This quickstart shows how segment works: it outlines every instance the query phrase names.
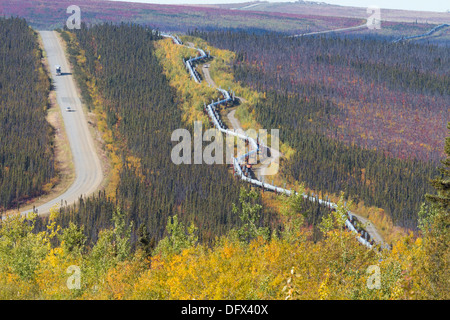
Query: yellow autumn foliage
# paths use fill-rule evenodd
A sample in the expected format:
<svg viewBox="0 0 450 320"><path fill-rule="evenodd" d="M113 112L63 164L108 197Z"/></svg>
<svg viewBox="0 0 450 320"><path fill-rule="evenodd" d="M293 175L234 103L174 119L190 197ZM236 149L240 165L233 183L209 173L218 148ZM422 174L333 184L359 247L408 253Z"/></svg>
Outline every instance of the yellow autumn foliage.
<svg viewBox="0 0 450 320"><path fill-rule="evenodd" d="M36 249L35 257L40 257L34 270L26 276L22 271L24 262L20 247L27 248L27 237L17 232L22 226L13 223L0 228L0 298L5 299L192 299L200 300L205 299L367 299L422 299L427 297L427 290L430 290L426 265L426 255L422 239L411 234L395 243L391 250L372 250L360 244L353 233L337 228L329 229L321 241L314 242L305 237L289 241L275 237L268 241L260 237L248 243L237 240L230 235L221 237L211 246L198 244L189 246L178 254L145 256L138 250L124 261L112 265L106 272L98 273L93 271L94 258L89 251L76 255L66 250L63 243L53 247L48 240L64 230L53 224L45 231L33 237L32 243L40 242L46 244ZM68 289L68 266L78 266L81 271L81 289ZM380 288L370 288L368 269L371 265L379 268ZM14 250L10 243L17 243Z"/></svg>

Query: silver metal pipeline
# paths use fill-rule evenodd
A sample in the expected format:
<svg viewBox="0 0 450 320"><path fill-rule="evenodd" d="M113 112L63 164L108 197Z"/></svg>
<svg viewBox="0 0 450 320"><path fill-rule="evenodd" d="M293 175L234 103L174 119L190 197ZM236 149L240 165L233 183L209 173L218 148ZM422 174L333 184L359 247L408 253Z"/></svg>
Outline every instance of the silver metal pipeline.
<svg viewBox="0 0 450 320"><path fill-rule="evenodd" d="M162 37L171 38L175 44L179 45L183 45L182 41L176 36L169 34L171 33L165 34L167 33L162 33L160 34Z"/></svg>
<svg viewBox="0 0 450 320"><path fill-rule="evenodd" d="M445 27L446 27L450 26L449 24L445 23L434 27L426 33L418 35L403 37L400 38L393 41L391 42L396 43L397 43L401 41L418 38L427 36L431 35L435 32Z"/></svg>

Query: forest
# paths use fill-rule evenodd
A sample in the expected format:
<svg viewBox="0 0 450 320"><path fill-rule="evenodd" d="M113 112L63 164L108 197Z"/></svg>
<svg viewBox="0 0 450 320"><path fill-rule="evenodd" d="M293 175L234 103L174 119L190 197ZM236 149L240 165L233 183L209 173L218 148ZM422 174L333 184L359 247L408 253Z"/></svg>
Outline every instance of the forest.
<svg viewBox="0 0 450 320"><path fill-rule="evenodd" d="M50 89L50 80L44 70L41 62L42 52L39 47L37 34L30 28L25 20L20 18L0 18L0 163L0 212L12 208L18 208L25 201L48 192L58 180L54 162L53 147L53 129L46 119L46 113L48 106L48 96Z"/></svg>
<svg viewBox="0 0 450 320"><path fill-rule="evenodd" d="M369 149L380 149L395 157L402 158L417 158L421 160L438 162L443 156L443 140L445 136L445 127L450 115L447 105L450 85L449 74L450 57L448 49L431 45L419 45L412 43L393 44L384 40L340 37L325 37L283 38L273 34L258 35L242 32L219 32L195 33L207 40L214 46L236 52L237 58L234 64L236 79L263 91L273 90L284 93L297 94L307 100L323 98L335 112L331 118L324 119L327 128L322 128L325 134L344 141L348 144L355 143Z"/></svg>
<svg viewBox="0 0 450 320"><path fill-rule="evenodd" d="M219 31L215 32L192 32L193 35L202 37L214 46L235 51L236 57L231 66L236 80L249 87L264 93L267 97L254 106L257 121L267 128L280 128L280 139L296 149L296 155L281 167L285 174L301 181L305 181L310 188L335 194L344 189L346 195L359 201L386 209L395 224L416 230L417 212L424 199L423 194L430 191L429 180L437 174L436 167L443 155L443 144L446 124L450 116L447 102L449 98L449 55L446 49L433 46L406 44L399 45L372 39L368 40L326 37L307 37L299 39L290 39L268 34L264 35Z"/></svg>
<svg viewBox="0 0 450 320"><path fill-rule="evenodd" d="M90 110L100 107L100 113L106 116L105 123L110 133L106 139L112 139L111 149L116 149L115 157L120 157L116 187L111 194L103 191L88 199L81 199L76 207L65 207L58 221L65 227L70 221L83 226L89 242L94 243L97 238L98 231L110 226L112 213L117 206L127 212L128 223L132 222L132 245L136 245L139 228L146 227L157 243L166 233L165 226L168 218L176 213L185 224L193 222L199 228L199 242L207 243L242 223L232 211L232 205L238 202L240 184L229 169L222 165L174 165L169 157L173 145L170 141L171 132L180 127L187 127L192 133L193 123L185 119L203 120L197 110L192 110L192 106L198 106L206 96L197 95L193 90L206 94L200 89L191 87L192 81L183 68L174 76L172 70L169 76L180 81L177 90L169 84L169 80L161 68L161 57L155 57L154 41L162 41L156 32L139 26L123 24L119 25L103 24L73 32L63 31L62 35L68 44L68 53L85 102ZM302 207L307 222L312 228L315 241L321 237L318 226L322 216L329 213L329 209L313 203L303 202ZM281 232L283 228L277 210L264 205L257 225L268 227L269 231ZM182 58L173 53L170 68L182 67ZM172 54L167 47L159 48L159 52L168 57ZM116 48L121 48L121 54L117 53ZM37 225L46 224L38 220Z"/></svg>

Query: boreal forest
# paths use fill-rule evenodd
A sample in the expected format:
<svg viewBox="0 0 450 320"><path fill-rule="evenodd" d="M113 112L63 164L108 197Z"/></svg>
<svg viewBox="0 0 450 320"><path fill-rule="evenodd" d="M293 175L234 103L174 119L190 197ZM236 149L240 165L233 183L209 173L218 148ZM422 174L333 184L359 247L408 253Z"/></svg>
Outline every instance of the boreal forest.
<svg viewBox="0 0 450 320"><path fill-rule="evenodd" d="M0 299L166 300L449 300L450 148L450 53L447 47L432 42L394 41L386 36L332 34L292 37L280 32L211 27L170 34L151 25L126 22L81 23L79 28L60 27L48 33L32 29L23 17L0 18ZM279 172L262 180L284 189L280 193L251 182L261 178L261 164L175 164L171 156L177 142L171 137L177 129L185 129L193 138L188 143L195 151L195 124L202 121L202 130L218 128L208 109L222 98L213 112L225 130L238 128L279 129L280 149ZM100 187L93 193L79 195L74 203L65 203L52 193L64 178L56 146L57 133L63 131L62 119L86 123L86 132L92 136L105 174ZM55 85L57 76L61 87L73 83L84 113L57 104L62 88ZM48 212L25 212L21 207L29 207L42 197L51 197L55 204ZM67 58L68 68L61 75L50 63L57 53ZM50 124L48 119L51 106L62 121ZM241 178L241 169L246 170L247 179ZM66 148L67 153L77 154L77 150ZM199 147L203 153L209 144ZM341 27L351 26L347 20Z"/></svg>

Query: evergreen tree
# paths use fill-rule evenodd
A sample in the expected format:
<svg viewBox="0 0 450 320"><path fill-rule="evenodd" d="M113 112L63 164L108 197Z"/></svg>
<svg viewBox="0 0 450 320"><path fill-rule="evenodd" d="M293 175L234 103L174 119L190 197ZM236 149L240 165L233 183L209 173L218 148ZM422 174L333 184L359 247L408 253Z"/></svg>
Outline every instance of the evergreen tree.
<svg viewBox="0 0 450 320"><path fill-rule="evenodd" d="M154 249L155 243L154 237L150 238L150 234L147 230L147 226L143 223L139 226L138 231L138 235L137 248L138 250L142 250L147 257L150 256L153 250Z"/></svg>
<svg viewBox="0 0 450 320"><path fill-rule="evenodd" d="M442 176L438 178L433 179L431 183L436 191L437 191L437 195L433 195L427 194L426 197L430 202L436 205L442 209L448 211L450 207L450 136L446 138L445 145L445 151L447 158L441 161L443 165L439 170ZM450 131L450 121L447 126Z"/></svg>

